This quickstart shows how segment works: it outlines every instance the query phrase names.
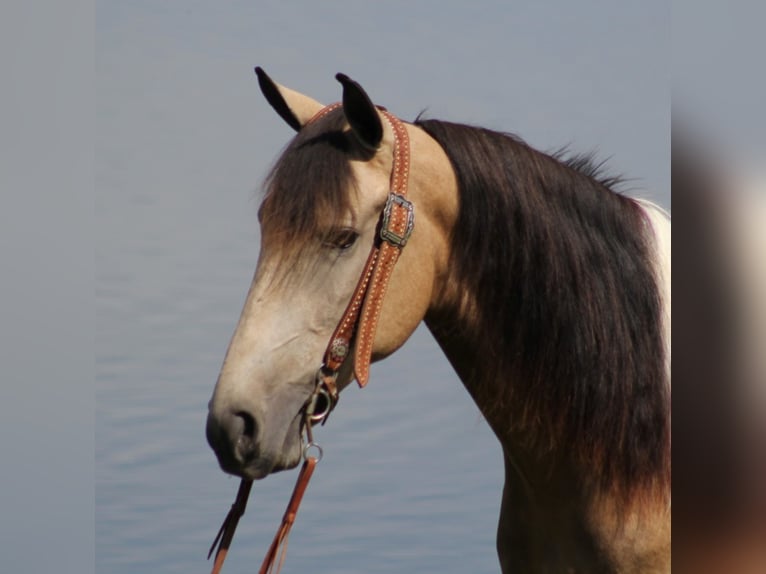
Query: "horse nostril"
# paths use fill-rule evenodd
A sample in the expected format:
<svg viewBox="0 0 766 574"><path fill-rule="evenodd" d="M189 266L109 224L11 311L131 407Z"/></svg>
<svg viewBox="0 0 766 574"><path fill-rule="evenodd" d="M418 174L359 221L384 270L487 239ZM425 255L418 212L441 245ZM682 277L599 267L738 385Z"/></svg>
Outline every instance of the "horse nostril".
<svg viewBox="0 0 766 574"><path fill-rule="evenodd" d="M243 424L243 427L241 431L241 434L253 440L255 439L256 426L255 421L253 416L247 412L243 411L239 411L235 413L235 416L240 418Z"/></svg>
<svg viewBox="0 0 766 574"><path fill-rule="evenodd" d="M215 452L222 464L228 468L252 461L258 457L258 426L253 415L245 411L230 411L225 414L216 416L213 412L209 413L206 428L206 434L208 442Z"/></svg>
<svg viewBox="0 0 766 574"><path fill-rule="evenodd" d="M234 443L235 447L235 454L239 460L246 463L258 456L256 439L257 431L257 426L253 416L247 412L243 411L235 412L236 428L235 434L236 438Z"/></svg>

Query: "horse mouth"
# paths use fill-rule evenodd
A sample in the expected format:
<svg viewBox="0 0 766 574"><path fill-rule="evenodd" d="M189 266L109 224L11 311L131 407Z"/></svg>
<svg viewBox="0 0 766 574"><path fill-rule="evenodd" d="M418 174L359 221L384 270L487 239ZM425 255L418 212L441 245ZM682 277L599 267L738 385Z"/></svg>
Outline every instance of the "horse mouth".
<svg viewBox="0 0 766 574"><path fill-rule="evenodd" d="M276 471L276 466L271 463L273 462L263 459L259 459L259 460L249 464L244 465L238 462L235 466L224 466L224 464L219 461L221 467L225 472L250 480L258 480L263 478Z"/></svg>
<svg viewBox="0 0 766 574"><path fill-rule="evenodd" d="M229 453L221 453L215 452L220 467L225 473L251 480L260 480L271 474L285 470L289 470L297 466L297 462L277 460L270 457L259 456L249 460L241 460Z"/></svg>

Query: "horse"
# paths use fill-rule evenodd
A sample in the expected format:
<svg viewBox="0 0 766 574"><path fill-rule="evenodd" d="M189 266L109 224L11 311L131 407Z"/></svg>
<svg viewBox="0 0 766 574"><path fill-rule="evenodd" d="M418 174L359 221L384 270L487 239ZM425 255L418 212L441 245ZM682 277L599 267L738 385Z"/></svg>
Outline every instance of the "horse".
<svg viewBox="0 0 766 574"><path fill-rule="evenodd" d="M266 177L258 218L261 226L261 245L256 271L209 403L206 435L223 471L251 480L297 466L303 454L303 428L326 418L342 390L355 379L362 386L367 382L369 362L383 360L402 346L423 320L502 445L506 473L496 540L502 573L603 572L670 572L670 216L657 205L619 193L621 178L608 175L590 155L537 151L514 135L432 118L404 122L373 102L360 84L339 73L343 101L329 107L273 81L261 68L255 68L263 95L282 119L297 132ZM364 290L378 279L373 249L381 252L382 286L373 295ZM307 419L308 404L319 413ZM391 218L398 218L395 231L389 229Z"/></svg>

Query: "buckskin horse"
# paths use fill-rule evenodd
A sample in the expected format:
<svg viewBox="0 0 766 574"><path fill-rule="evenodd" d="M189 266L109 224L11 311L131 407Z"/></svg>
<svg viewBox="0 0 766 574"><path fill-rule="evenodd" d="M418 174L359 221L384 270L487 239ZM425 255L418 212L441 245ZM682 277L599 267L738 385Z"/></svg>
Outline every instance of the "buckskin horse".
<svg viewBox="0 0 766 574"><path fill-rule="evenodd" d="M670 491L670 217L657 206L616 192L620 179L609 176L588 156L538 152L513 135L429 118L406 123L372 102L360 85L341 73L342 102L328 106L280 85L256 68L261 91L274 109L297 133L265 179L265 195L258 213L262 236L258 266L209 405L206 434L223 470L249 481L298 465L305 451L302 433L326 419L342 389L355 379L361 387L367 383L370 362L385 358L403 345L421 321L425 322L502 445L506 472L496 544L503 573L536 572L670 572Z"/></svg>

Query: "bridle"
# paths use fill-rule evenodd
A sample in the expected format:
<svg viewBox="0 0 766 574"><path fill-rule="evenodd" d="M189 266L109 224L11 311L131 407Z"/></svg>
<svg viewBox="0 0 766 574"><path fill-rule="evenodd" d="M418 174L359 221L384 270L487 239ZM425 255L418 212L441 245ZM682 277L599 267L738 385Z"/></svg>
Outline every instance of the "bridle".
<svg viewBox="0 0 766 574"><path fill-rule="evenodd" d="M327 345L322 363L317 372L315 389L302 408L306 444L303 449L304 462L280 527L262 563L259 574L279 573L285 557L288 535L311 476L322 455L322 449L313 439L312 426L319 423L324 424L338 402L339 394L337 380L340 369L350 354L352 342L354 343L354 376L361 388L368 383L374 337L387 287L396 262L414 227L414 207L406 198L410 165L410 152L409 137L404 123L383 108L378 109L391 127L394 135L393 158L389 194L379 222L379 230L351 298ZM253 481L243 477L236 497L208 553L208 559L216 549L212 574L220 572L239 520L244 513ZM306 123L314 122L343 105L337 103L324 107Z"/></svg>
<svg viewBox="0 0 766 574"><path fill-rule="evenodd" d="M412 203L405 198L407 191L410 161L409 137L403 122L385 110L379 110L391 125L394 135L393 161L389 194L379 222L379 231L352 296L329 342L324 354L323 363L317 373L317 386L309 407L312 422L324 422L338 400L336 381L340 368L348 356L355 335L355 350L354 375L360 387L364 387L368 382L373 340L383 300L392 271L402 249L406 245L414 226L414 212ZM318 118L340 105L336 104L319 111Z"/></svg>

